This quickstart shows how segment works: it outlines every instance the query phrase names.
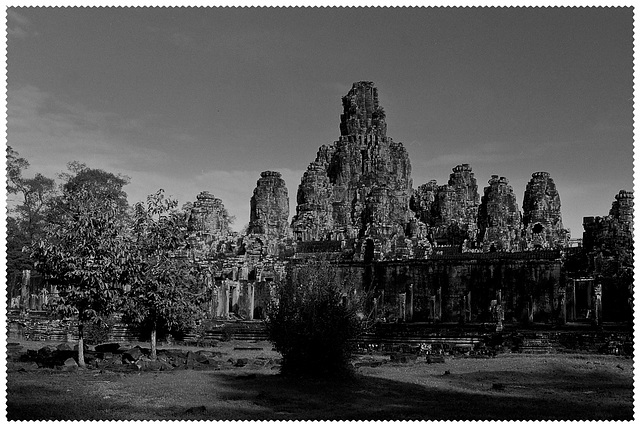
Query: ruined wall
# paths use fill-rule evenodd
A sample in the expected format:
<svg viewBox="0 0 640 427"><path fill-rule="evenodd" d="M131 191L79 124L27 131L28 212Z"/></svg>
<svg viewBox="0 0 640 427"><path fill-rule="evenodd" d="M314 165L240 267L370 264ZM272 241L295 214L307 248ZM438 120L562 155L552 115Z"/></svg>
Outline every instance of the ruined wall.
<svg viewBox="0 0 640 427"><path fill-rule="evenodd" d="M604 313L614 312L618 315L609 317L605 316L605 320L627 320L632 318L633 308L634 275L633 266L633 219L632 215L634 200L633 192L621 190L616 196L608 216L600 217L587 217L583 218L584 231L583 236L583 248L586 265L584 269L594 280L595 285L601 287L603 308Z"/></svg>
<svg viewBox="0 0 640 427"><path fill-rule="evenodd" d="M631 231L633 226L633 218L634 196L632 191L620 190L616 196L609 213L610 216L622 223L629 225Z"/></svg>
<svg viewBox="0 0 640 427"><path fill-rule="evenodd" d="M387 321L468 322L492 322L492 300L498 300L502 302L506 322L556 322L560 316L560 297L565 281L560 251L537 251L539 252L506 254L474 253L451 256L435 257L428 260L401 262L395 261L374 263L371 267L361 263L347 263L339 265L371 299L366 312L377 311L378 320Z"/></svg>

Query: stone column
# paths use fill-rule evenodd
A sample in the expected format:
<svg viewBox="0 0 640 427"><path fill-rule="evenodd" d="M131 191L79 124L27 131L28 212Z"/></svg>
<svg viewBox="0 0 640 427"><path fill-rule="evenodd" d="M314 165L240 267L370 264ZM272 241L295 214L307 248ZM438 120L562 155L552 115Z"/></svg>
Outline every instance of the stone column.
<svg viewBox="0 0 640 427"><path fill-rule="evenodd" d="M567 320L566 299L566 288L560 288L558 293L559 305L558 310L559 308L559 314L558 321L559 319L559 324L562 325L566 324Z"/></svg>
<svg viewBox="0 0 640 427"><path fill-rule="evenodd" d="M410 284L409 287L408 293L406 294L407 302L406 300L407 313L406 317L408 321L412 321L413 317L413 284Z"/></svg>
<svg viewBox="0 0 640 427"><path fill-rule="evenodd" d="M597 283L594 287L594 321L595 325L600 325L602 322L602 285Z"/></svg>
<svg viewBox="0 0 640 427"><path fill-rule="evenodd" d="M471 301L471 291L468 291L466 297L465 317L467 321L471 322L472 318Z"/></svg>
<svg viewBox="0 0 640 427"><path fill-rule="evenodd" d="M252 284L247 284L247 294L249 305L248 303L249 310L248 317L249 321L254 319L254 303L255 305L254 296L254 284L250 283Z"/></svg>
<svg viewBox="0 0 640 427"><path fill-rule="evenodd" d="M228 320L229 318L229 309L230 293L229 284L227 279L226 278L222 285L223 287L223 317Z"/></svg>
<svg viewBox="0 0 640 427"><path fill-rule="evenodd" d="M400 295L399 293L399 316L398 316L400 320L405 321L406 319L406 295L405 293L401 293Z"/></svg>
<svg viewBox="0 0 640 427"><path fill-rule="evenodd" d="M569 316L569 320L574 321L576 320L576 297L575 290L576 286L575 279L572 279L570 283L569 295L566 297L569 299L571 308L570 307Z"/></svg>
<svg viewBox="0 0 640 427"><path fill-rule="evenodd" d="M437 297L436 295L437 303L437 314L436 316L437 320L442 320L442 289L440 286L437 291Z"/></svg>
<svg viewBox="0 0 640 427"><path fill-rule="evenodd" d="M22 275L21 300L20 303L21 309L25 310L29 308L29 296L28 289L30 284L30 280L31 270L22 270Z"/></svg>
<svg viewBox="0 0 640 427"><path fill-rule="evenodd" d="M528 304L528 321L530 324L533 323L534 319L535 303L532 297L530 297L530 300Z"/></svg>

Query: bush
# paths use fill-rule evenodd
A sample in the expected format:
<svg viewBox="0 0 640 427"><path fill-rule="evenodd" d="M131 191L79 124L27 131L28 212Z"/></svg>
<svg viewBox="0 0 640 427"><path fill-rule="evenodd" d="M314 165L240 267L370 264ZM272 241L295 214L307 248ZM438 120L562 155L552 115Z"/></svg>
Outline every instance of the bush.
<svg viewBox="0 0 640 427"><path fill-rule="evenodd" d="M336 269L332 269L328 262L313 262L292 267L285 282L279 285L277 292L277 302L270 307L267 325L270 339L276 350L282 354L281 374L285 375L300 376L342 376L350 374L352 370L350 362L355 348L353 341L358 335L361 329L361 323L358 314L361 304L355 292L347 284L339 282Z"/></svg>
<svg viewBox="0 0 640 427"><path fill-rule="evenodd" d="M85 344L94 345L100 344L108 341L109 334L111 330L112 325L110 323L106 323L85 323L83 329L83 335Z"/></svg>

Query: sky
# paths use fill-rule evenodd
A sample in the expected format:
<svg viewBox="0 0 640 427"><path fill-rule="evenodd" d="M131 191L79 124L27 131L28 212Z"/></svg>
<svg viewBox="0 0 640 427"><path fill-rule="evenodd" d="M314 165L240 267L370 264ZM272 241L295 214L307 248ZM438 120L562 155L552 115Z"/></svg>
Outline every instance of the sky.
<svg viewBox="0 0 640 427"><path fill-rule="evenodd" d="M526 184L534 171L549 171L561 196L563 222L575 238L582 237L582 216L606 216L619 189L633 189L633 17L631 8L550 8L294 9L9 8L7 14L7 143L31 163L26 176L41 173L54 179L72 160L132 178L125 189L132 204L162 188L182 204L194 200L200 191L212 192L236 218L233 228L240 231L249 221L250 199L261 171L280 170L288 188L291 211L295 213L297 187L304 172L322 144L332 144L338 137L342 98L356 81L374 81L386 113L387 135L406 146L411 162L414 189L433 178L443 185L456 164L470 163L481 193L493 173L508 178L521 207Z"/></svg>

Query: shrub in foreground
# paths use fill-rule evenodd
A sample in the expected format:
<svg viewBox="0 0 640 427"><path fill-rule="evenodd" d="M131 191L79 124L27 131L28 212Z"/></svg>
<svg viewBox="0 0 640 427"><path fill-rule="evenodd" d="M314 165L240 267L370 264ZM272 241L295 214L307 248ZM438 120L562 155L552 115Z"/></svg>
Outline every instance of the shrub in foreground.
<svg viewBox="0 0 640 427"><path fill-rule="evenodd" d="M327 262L315 262L291 267L284 283L279 285L277 291L277 302L270 308L268 322L269 338L282 356L281 374L291 376L310 376L319 377L347 375L351 373L352 343L360 332L361 324L358 314L360 307L360 299L347 283L340 281L336 270Z"/></svg>

